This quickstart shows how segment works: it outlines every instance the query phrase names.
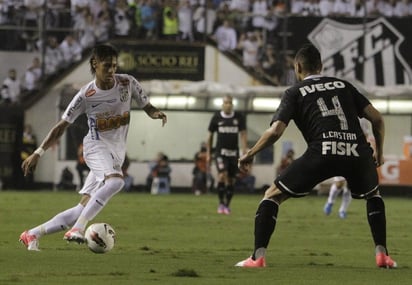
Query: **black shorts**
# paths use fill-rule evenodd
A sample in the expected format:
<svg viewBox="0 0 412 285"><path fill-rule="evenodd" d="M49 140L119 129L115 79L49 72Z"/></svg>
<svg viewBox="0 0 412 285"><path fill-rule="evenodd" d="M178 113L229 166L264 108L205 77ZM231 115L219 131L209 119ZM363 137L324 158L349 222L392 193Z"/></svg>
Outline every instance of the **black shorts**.
<svg viewBox="0 0 412 285"><path fill-rule="evenodd" d="M228 177L234 177L237 175L238 171L238 157L234 156L221 156L217 155L215 160L216 164L217 170L220 173L226 171L227 171L228 175Z"/></svg>
<svg viewBox="0 0 412 285"><path fill-rule="evenodd" d="M359 151L360 157L325 156L309 149L302 156L295 160L276 178L274 182L281 191L288 194L293 197L302 197L308 195L313 189L318 184L325 180L335 176L342 176L346 178L348 186L353 198L363 198L368 194L374 191L378 188L379 181L375 163L372 156L372 149L367 149Z"/></svg>

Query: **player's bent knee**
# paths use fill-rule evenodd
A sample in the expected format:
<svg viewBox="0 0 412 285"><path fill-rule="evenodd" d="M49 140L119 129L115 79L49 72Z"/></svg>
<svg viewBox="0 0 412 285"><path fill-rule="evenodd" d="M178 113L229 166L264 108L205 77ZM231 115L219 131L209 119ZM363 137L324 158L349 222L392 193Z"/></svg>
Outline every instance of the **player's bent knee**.
<svg viewBox="0 0 412 285"><path fill-rule="evenodd" d="M375 197L380 197L380 193L378 189L376 189L376 191L371 192L364 196L364 199L367 200L368 200Z"/></svg>
<svg viewBox="0 0 412 285"><path fill-rule="evenodd" d="M86 205L90 199L90 195L87 194L83 194L82 199L81 197L80 203L81 205L86 206Z"/></svg>
<svg viewBox="0 0 412 285"><path fill-rule="evenodd" d="M272 199L282 194L282 192L277 188L275 184L273 184L265 191L264 198L267 199Z"/></svg>

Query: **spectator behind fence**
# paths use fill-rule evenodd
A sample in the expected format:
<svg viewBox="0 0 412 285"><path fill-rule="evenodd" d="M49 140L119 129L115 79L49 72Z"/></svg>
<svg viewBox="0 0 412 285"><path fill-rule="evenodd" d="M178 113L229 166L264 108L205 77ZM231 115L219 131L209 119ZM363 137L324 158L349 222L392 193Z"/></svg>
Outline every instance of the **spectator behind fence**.
<svg viewBox="0 0 412 285"><path fill-rule="evenodd" d="M59 44L57 38L54 36L49 36L47 39L47 43L45 51L45 55L44 59L45 65L45 74L47 75L51 75L55 74L62 68L63 58L63 54L60 48L59 49Z"/></svg>
<svg viewBox="0 0 412 285"><path fill-rule="evenodd" d="M216 41L218 49L223 52L228 51L233 51L237 46L237 36L236 31L232 26L229 20L224 20L222 25L217 28L212 38Z"/></svg>
<svg viewBox="0 0 412 285"><path fill-rule="evenodd" d="M179 35L179 39L181 40L188 41L192 42L194 39L192 25L192 21L193 11L189 0L182 0L180 4L179 5L177 12L178 17Z"/></svg>
<svg viewBox="0 0 412 285"><path fill-rule="evenodd" d="M63 56L63 63L64 67L68 67L69 66L73 63L79 62L81 60L82 56L82 48L79 43L73 36L74 35L67 35L63 41L61 42L59 46L62 52Z"/></svg>
<svg viewBox="0 0 412 285"><path fill-rule="evenodd" d="M21 83L19 79L17 77L17 73L16 69L12 68L10 68L8 73L8 77L4 79L1 91L2 102L3 101L7 103L19 103L20 101L21 89Z"/></svg>
<svg viewBox="0 0 412 285"><path fill-rule="evenodd" d="M167 179L170 184L171 176L170 178L171 169L169 165L169 161L168 156L163 154L163 156L161 156L157 163L152 169L151 173L153 178L159 177L163 177L167 178Z"/></svg>
<svg viewBox="0 0 412 285"><path fill-rule="evenodd" d="M107 41L110 37L110 31L112 24L112 20L110 16L110 10L107 2L102 0L101 4L102 4L100 8L97 13L96 18L95 31L96 43L102 43Z"/></svg>
<svg viewBox="0 0 412 285"><path fill-rule="evenodd" d="M319 3L319 8L320 14L322 17L326 17L332 14L334 3L334 1L332 0L320 0Z"/></svg>
<svg viewBox="0 0 412 285"><path fill-rule="evenodd" d="M207 182L209 170L209 166L207 160L207 146L205 142L204 141L201 145L201 146L199 151L195 153L194 159L194 163L195 165L192 171L193 176L193 180L192 189L194 194L197 195L203 194L207 193Z"/></svg>
<svg viewBox="0 0 412 285"><path fill-rule="evenodd" d="M113 19L114 21L114 35L117 37L125 37L129 35L131 27L131 23L128 14L128 10L129 6L125 0L117 0L115 6Z"/></svg>
<svg viewBox="0 0 412 285"><path fill-rule="evenodd" d="M162 15L162 36L164 39L171 40L175 41L177 39L179 26L178 25L177 11L175 5L170 2L166 2L163 8Z"/></svg>
<svg viewBox="0 0 412 285"><path fill-rule="evenodd" d="M38 57L34 57L32 62L30 66L26 69L24 76L24 81L23 86L25 90L30 91L38 90L40 81L42 76L42 71L40 59Z"/></svg>
<svg viewBox="0 0 412 285"><path fill-rule="evenodd" d="M75 22L73 27L75 36L79 41L80 44L83 50L84 49L89 48L95 45L96 41L95 36L95 23L93 15L90 10L91 9L84 9L77 19L77 21Z"/></svg>
<svg viewBox="0 0 412 285"><path fill-rule="evenodd" d="M256 68L259 64L258 57L260 48L262 47L263 42L261 32L257 31L251 32L243 33L240 37L237 48L242 52L243 66L251 68Z"/></svg>
<svg viewBox="0 0 412 285"><path fill-rule="evenodd" d="M199 41L203 40L204 36L211 35L213 32L214 25L217 18L217 14L214 8L213 7L213 3L211 2L207 2L206 6L206 10L205 11L205 6L198 6L195 11L193 15L194 29L194 35L196 40ZM206 14L206 19L205 17Z"/></svg>
<svg viewBox="0 0 412 285"><path fill-rule="evenodd" d="M159 164L160 160L162 160L165 155L163 152L158 152L155 159L154 160L149 162L149 173L146 179L146 187L149 192L153 181L153 177L154 171L158 164Z"/></svg>
<svg viewBox="0 0 412 285"><path fill-rule="evenodd" d="M268 11L268 5L266 0L255 0L252 5L252 25L253 29L258 30L263 30L265 25L265 16L267 15Z"/></svg>
<svg viewBox="0 0 412 285"><path fill-rule="evenodd" d="M157 23L156 19L157 17L158 11L157 7L153 1L154 0L143 0L140 7L140 11L142 30L142 38L151 39L156 39L157 37Z"/></svg>
<svg viewBox="0 0 412 285"><path fill-rule="evenodd" d="M40 36L39 32L40 30L39 20L42 13L44 1L33 1L25 0L23 8L21 9L23 13L23 32L21 36L24 41L25 41L26 45L26 51L34 51L36 48L36 42Z"/></svg>
<svg viewBox="0 0 412 285"><path fill-rule="evenodd" d="M277 55L275 53L274 47L271 45L265 45L264 49L259 58L259 60L261 67L261 71L269 77L273 83L277 85L281 85L281 83L280 79L283 73L283 71L280 67L280 65L277 59Z"/></svg>

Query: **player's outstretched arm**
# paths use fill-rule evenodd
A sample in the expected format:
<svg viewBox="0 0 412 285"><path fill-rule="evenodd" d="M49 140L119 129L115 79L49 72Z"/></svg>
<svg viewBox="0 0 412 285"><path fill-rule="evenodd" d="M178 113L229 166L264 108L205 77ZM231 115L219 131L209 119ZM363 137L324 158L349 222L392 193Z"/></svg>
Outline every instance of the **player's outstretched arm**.
<svg viewBox="0 0 412 285"><path fill-rule="evenodd" d="M34 171L37 165L39 159L44 153L48 148L57 143L60 138L70 123L64 120L60 120L49 132L48 134L41 144L39 148L38 148L27 158L23 162L21 167L25 176Z"/></svg>
<svg viewBox="0 0 412 285"><path fill-rule="evenodd" d="M167 118L166 114L162 112L150 103L147 104L147 105L143 107L143 109L150 118L155 119L161 119L162 121L162 126L164 126L167 122Z"/></svg>
<svg viewBox="0 0 412 285"><path fill-rule="evenodd" d="M287 126L284 122L280 121L275 121L262 135L253 147L251 148L239 159L238 164L240 170L243 171L248 172L251 164L255 155L265 148L273 144L280 138Z"/></svg>

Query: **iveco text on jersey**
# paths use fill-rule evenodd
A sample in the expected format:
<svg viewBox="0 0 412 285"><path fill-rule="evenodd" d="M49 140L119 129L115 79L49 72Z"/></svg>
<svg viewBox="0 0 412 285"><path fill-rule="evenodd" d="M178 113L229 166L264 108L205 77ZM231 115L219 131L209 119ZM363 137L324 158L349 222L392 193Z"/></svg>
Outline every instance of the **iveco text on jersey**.
<svg viewBox="0 0 412 285"><path fill-rule="evenodd" d="M320 83L309 85L304 86L300 88L299 89L300 92L302 96L306 96L309 93L313 93L316 91L322 91L333 90L339 88L344 88L345 86L344 82L340 81L331 81L333 82Z"/></svg>

